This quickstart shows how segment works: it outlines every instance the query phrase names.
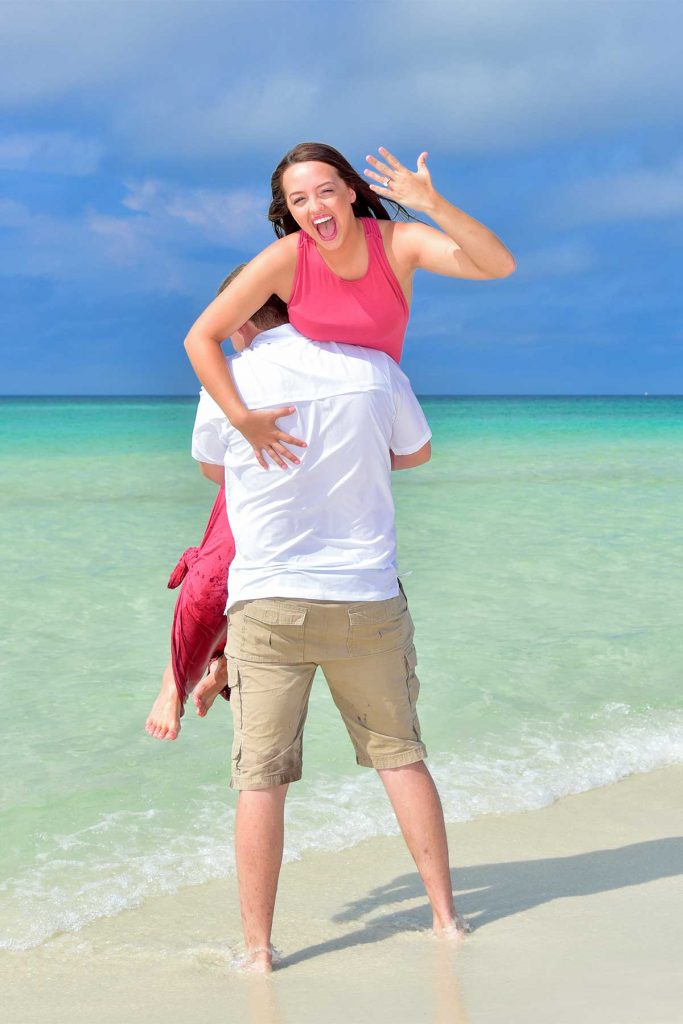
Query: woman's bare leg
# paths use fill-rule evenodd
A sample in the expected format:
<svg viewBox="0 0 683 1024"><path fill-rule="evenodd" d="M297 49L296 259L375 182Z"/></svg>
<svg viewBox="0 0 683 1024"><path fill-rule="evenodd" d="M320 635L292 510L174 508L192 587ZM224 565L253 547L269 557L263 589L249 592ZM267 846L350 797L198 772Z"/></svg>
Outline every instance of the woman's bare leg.
<svg viewBox="0 0 683 1024"><path fill-rule="evenodd" d="M175 740L180 732L180 719L184 712L182 704L178 695L173 675L171 662L169 662L163 674L160 691L153 705L145 724L145 731L154 738L162 740Z"/></svg>
<svg viewBox="0 0 683 1024"><path fill-rule="evenodd" d="M213 661L210 666L210 670L206 677L196 686L193 692L193 701L200 717L205 717L213 704L216 698L228 683L227 661L224 655Z"/></svg>

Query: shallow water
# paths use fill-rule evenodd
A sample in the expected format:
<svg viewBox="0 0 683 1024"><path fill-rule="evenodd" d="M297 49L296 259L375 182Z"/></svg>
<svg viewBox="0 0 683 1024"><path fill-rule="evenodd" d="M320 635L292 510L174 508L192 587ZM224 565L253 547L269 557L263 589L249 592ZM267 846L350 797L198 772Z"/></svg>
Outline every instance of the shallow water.
<svg viewBox="0 0 683 1024"><path fill-rule="evenodd" d="M426 399L423 403L434 432L434 457L427 467L394 476L402 573L416 627L422 727L449 820L540 806L565 795L683 759L680 684L683 650L680 554L683 537L683 398L493 399ZM199 539L215 493L188 456L195 400L8 400L0 402L2 586L0 652L5 690L0 911L2 945L20 949L156 894L232 871L233 796L227 788L231 725L228 707L221 701L205 722L187 713L179 742L160 744L142 730L168 651L168 630L175 594L164 587L180 552ZM288 858L310 848L337 849L396 827L374 774L359 768L322 678L314 688L305 741L305 779L292 788L288 809Z"/></svg>

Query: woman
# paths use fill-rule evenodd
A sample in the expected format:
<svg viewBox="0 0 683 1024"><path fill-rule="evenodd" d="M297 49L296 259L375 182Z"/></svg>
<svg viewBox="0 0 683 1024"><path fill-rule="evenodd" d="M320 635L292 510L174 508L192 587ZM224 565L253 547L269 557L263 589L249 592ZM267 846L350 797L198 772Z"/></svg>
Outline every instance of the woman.
<svg viewBox="0 0 683 1024"><path fill-rule="evenodd" d="M368 155L365 175L375 183L368 184L336 149L316 142L296 145L279 163L271 179L272 201L268 215L279 239L256 256L232 284L199 316L184 343L197 377L234 425L251 444L259 464L268 469L267 456L283 469L299 460L285 445L303 446L303 442L279 429L276 420L294 411L288 407L267 411L249 411L241 404L221 349L222 341L241 327L273 292L287 303L292 324L317 342L333 340L383 349L398 360L408 319L413 275L418 268L458 279L483 280L507 277L514 269L514 258L493 232L441 196L433 186L423 152L418 159L416 172L409 171L387 149L379 148L383 160ZM429 215L438 228L414 221L392 222L383 201L405 214L404 206Z"/></svg>

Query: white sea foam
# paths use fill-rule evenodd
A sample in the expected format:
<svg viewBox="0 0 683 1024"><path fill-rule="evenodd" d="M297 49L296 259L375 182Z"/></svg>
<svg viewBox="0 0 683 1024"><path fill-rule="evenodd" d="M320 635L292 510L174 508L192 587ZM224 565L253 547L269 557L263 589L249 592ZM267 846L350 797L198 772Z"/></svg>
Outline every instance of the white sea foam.
<svg viewBox="0 0 683 1024"><path fill-rule="evenodd" d="M43 837L43 847L32 866L0 886L3 925L0 948L20 950L36 946L60 932L78 930L89 922L140 904L148 897L231 874L235 868L232 841L234 811L222 785L202 786L179 831L169 810L107 813L91 826L74 834ZM507 813L537 809L563 796L610 784L631 774L683 762L683 712L655 710L633 714L628 705L611 703L592 716L594 730L581 736L558 730L557 723L535 724L504 743L494 737L484 738L476 755L441 754L429 760L449 822L463 822L491 813ZM287 807L286 861L297 859L308 850L341 850L373 836L398 833L395 821L376 774L364 771L352 776L324 776L291 789Z"/></svg>

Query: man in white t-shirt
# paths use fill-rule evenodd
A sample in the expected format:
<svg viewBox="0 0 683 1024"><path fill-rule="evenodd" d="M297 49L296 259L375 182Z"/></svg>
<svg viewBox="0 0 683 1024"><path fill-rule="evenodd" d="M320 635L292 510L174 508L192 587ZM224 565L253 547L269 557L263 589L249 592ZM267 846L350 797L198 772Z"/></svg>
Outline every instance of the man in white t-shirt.
<svg viewBox="0 0 683 1024"><path fill-rule="evenodd" d="M251 445L228 421L214 400L202 390L194 428L192 453L212 479L225 475L227 505L236 548L228 582L228 670L234 726L231 786L239 791L236 826L238 876L248 967L271 969L271 927L284 838L284 805L288 784L301 778L303 732L313 675L321 667L354 745L357 763L378 770L429 896L436 931L461 935L467 928L453 904L446 835L439 797L427 767L416 709L419 686L411 618L397 577L394 511L390 480L391 470L415 467L429 460L431 432L406 376L385 353L336 343L317 343L301 337L276 308L269 322L266 306L231 339L238 353L229 360L239 394L248 408L296 407L281 426L306 442L298 463L283 470L271 464L268 473L256 462ZM213 696L200 688L196 702L206 710Z"/></svg>

